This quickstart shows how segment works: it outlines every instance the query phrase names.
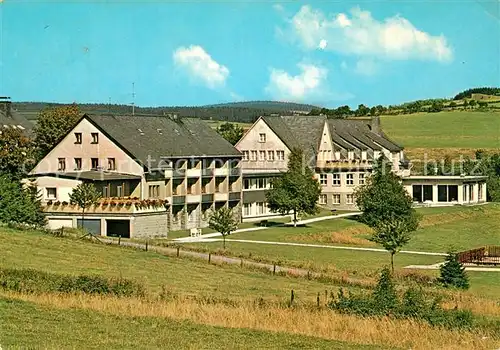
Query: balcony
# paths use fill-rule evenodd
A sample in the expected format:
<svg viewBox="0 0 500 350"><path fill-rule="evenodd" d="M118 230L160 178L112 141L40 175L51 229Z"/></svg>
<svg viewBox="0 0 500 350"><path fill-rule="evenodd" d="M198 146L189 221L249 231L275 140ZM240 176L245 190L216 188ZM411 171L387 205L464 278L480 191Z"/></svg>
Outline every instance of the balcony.
<svg viewBox="0 0 500 350"><path fill-rule="evenodd" d="M173 196L172 199L172 205L184 205L186 202L186 196L182 195L178 195L180 196Z"/></svg>
<svg viewBox="0 0 500 350"><path fill-rule="evenodd" d="M187 169L186 173L187 177L200 177L202 173L202 170L200 169Z"/></svg>
<svg viewBox="0 0 500 350"><path fill-rule="evenodd" d="M227 201L228 199L228 193L215 193L214 196L214 200L217 201Z"/></svg>
<svg viewBox="0 0 500 350"><path fill-rule="evenodd" d="M202 197L202 203L212 203L214 200L214 195L212 194L203 194Z"/></svg>
<svg viewBox="0 0 500 350"><path fill-rule="evenodd" d="M212 177L214 173L214 169L206 168L207 169L202 169L201 172L202 177Z"/></svg>
<svg viewBox="0 0 500 350"><path fill-rule="evenodd" d="M172 171L172 177L175 178L185 178L186 174L186 170L184 169L176 169Z"/></svg>
<svg viewBox="0 0 500 350"><path fill-rule="evenodd" d="M230 193L229 194L229 201L237 201L241 200L241 193L239 192L232 192Z"/></svg>
<svg viewBox="0 0 500 350"><path fill-rule="evenodd" d="M187 194L185 198L187 203L199 203L200 201L200 195L198 194Z"/></svg>
<svg viewBox="0 0 500 350"><path fill-rule="evenodd" d="M215 168L214 171L215 176L227 176L228 174L228 168Z"/></svg>
<svg viewBox="0 0 500 350"><path fill-rule="evenodd" d="M241 168L230 168L229 171L229 176L234 176L239 177L241 174Z"/></svg>
<svg viewBox="0 0 500 350"><path fill-rule="evenodd" d="M153 199L142 200L129 198L102 198L98 204L92 206L85 211L86 214L100 214L104 215L109 214L129 215L133 214L144 213L165 212L166 208L169 204L167 200ZM82 210L78 205L74 205L67 202L52 201L48 201L42 208L45 213L56 213L60 215L69 214L80 214L81 216Z"/></svg>
<svg viewBox="0 0 500 350"><path fill-rule="evenodd" d="M317 160L316 168L329 169L368 169L373 167L371 161L358 159L348 160L343 159L343 160L318 161Z"/></svg>

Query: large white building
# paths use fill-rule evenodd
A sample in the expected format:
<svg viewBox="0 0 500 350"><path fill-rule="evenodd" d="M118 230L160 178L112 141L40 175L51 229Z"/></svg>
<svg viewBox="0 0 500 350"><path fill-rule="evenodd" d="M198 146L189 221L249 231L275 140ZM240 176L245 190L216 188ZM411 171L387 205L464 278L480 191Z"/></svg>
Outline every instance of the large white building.
<svg viewBox="0 0 500 350"><path fill-rule="evenodd" d="M388 138L381 129L379 118L363 119L329 119L325 116L283 116L279 117L261 117L254 123L235 147L243 154L242 168L243 176L243 220L252 220L271 217L278 214L271 213L267 207L266 196L272 178L286 171L288 158L292 149L297 147L303 150L308 164L315 172L322 189L318 205L332 209L355 209L354 191L356 187L363 184L372 171L374 161L382 154L390 161L392 170L402 177L405 187L415 200L416 204L441 205L477 203L486 201L486 192L485 177L477 176L439 176L417 177L410 174L410 162L405 158L403 148Z"/></svg>

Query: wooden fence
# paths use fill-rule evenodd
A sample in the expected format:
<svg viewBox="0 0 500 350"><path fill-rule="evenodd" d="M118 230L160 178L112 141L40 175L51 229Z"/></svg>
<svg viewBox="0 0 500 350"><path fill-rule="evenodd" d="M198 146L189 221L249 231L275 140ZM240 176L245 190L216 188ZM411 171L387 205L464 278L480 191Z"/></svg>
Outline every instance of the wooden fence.
<svg viewBox="0 0 500 350"><path fill-rule="evenodd" d="M500 264L500 246L487 246L485 247L478 248L458 253L458 258L461 263L466 264L475 264L488 265L490 264L495 265Z"/></svg>

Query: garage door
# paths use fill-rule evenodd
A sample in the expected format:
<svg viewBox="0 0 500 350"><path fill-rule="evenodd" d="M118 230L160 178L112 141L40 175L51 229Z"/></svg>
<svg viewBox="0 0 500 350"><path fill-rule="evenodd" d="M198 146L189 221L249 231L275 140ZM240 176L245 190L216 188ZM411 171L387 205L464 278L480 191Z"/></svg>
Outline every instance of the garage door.
<svg viewBox="0 0 500 350"><path fill-rule="evenodd" d="M128 220L117 220L107 219L106 222L107 232L107 236L117 237L120 236L124 238L130 238L130 221Z"/></svg>
<svg viewBox="0 0 500 350"><path fill-rule="evenodd" d="M85 218L83 227L90 233L97 235L101 235L101 220L99 219L86 219ZM77 222L78 228L82 228L82 219L77 219Z"/></svg>
<svg viewBox="0 0 500 350"><path fill-rule="evenodd" d="M50 219L49 217L48 222L48 228L54 230L59 229L62 227L72 227L73 225L73 220L71 219Z"/></svg>

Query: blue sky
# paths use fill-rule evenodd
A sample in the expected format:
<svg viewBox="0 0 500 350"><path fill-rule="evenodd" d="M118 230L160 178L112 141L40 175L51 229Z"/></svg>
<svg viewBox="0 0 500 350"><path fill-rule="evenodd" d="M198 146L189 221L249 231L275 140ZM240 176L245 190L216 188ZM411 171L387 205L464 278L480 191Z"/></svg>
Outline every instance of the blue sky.
<svg viewBox="0 0 500 350"><path fill-rule="evenodd" d="M332 107L347 104L353 107L359 104L395 104L422 98L449 97L468 87L500 86L500 19L499 2L461 1L411 1L275 2L271 1L173 2L87 2L67 1L63 3L35 1L5 0L0 3L0 94L12 97L13 101L94 102L132 103L132 83L135 82L136 104L143 106L200 105L245 100L280 100L309 103Z"/></svg>

